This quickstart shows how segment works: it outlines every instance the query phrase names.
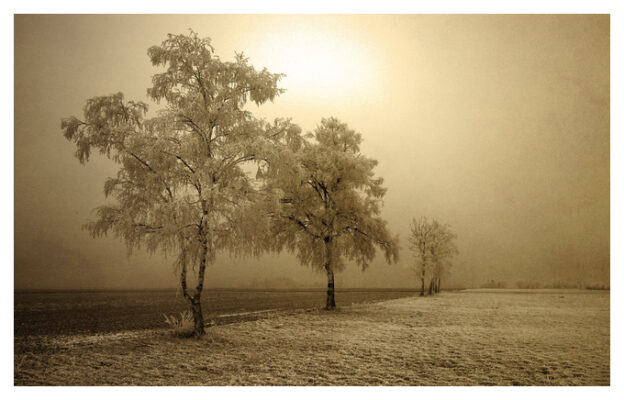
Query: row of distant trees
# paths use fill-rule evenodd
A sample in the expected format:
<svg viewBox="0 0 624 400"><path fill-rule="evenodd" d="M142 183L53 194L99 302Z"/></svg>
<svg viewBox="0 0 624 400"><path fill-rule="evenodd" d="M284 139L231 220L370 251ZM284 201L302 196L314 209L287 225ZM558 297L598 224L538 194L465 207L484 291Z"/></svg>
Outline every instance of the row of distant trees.
<svg viewBox="0 0 624 400"><path fill-rule="evenodd" d="M600 290L607 290L610 288L608 284L598 283L588 283L581 281L574 282L570 281L539 282L532 280L519 280L511 284L505 281L490 280L480 285L481 288L502 289L514 287L520 289L577 289Z"/></svg>
<svg viewBox="0 0 624 400"><path fill-rule="evenodd" d="M410 248L413 252L415 257L415 263L414 268L419 276L421 283L421 296L425 296L425 290L426 282L428 282L428 293L431 295L440 291L442 277L447 274L451 264L451 260L458 252L455 242L456 236L451 230L450 225L440 223L435 219L431 219L427 217L422 217L418 219L413 219L410 228L411 232L409 239Z"/></svg>
<svg viewBox="0 0 624 400"><path fill-rule="evenodd" d="M96 151L119 165L117 176L106 179L104 193L115 202L97 207L97 219L85 225L94 237L111 233L123 239L130 250L141 246L152 252L160 251L174 256L181 290L193 313L195 335L203 335L204 327L201 299L207 266L215 262L218 252L229 252L235 255L254 255L285 250L295 253L301 263L324 271L327 276L326 309L335 309L334 273L350 261L365 269L380 248L389 263L398 261L398 237L391 234L380 216L385 189L382 178L374 176L377 161L360 154L362 136L335 118L323 119L313 132L304 135L299 127L288 119L276 119L270 123L255 117L245 106L250 102L258 105L273 100L284 92L277 85L283 75L254 69L241 53L231 62L220 61L208 38L201 38L193 31L188 35L169 35L161 45L151 47L147 52L153 65L165 69L152 77L153 86L146 91L150 100L164 104L155 117L147 118L148 104L138 101L125 101L122 93L92 98L85 105L82 118L63 118L61 126L65 137L76 145L76 157L84 164ZM447 261L456 251L452 242L454 238L447 226L424 219L412 228L413 245L422 258L422 295L425 276L430 276L429 292L438 292ZM195 287L190 287L189 272L196 278ZM255 179L248 172L254 167Z"/></svg>

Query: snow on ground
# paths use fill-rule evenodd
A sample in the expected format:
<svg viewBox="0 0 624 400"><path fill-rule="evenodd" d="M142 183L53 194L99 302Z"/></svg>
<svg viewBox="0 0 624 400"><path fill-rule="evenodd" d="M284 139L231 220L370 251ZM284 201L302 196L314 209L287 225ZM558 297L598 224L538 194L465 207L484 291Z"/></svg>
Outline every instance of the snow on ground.
<svg viewBox="0 0 624 400"><path fill-rule="evenodd" d="M444 293L431 297L411 297L370 304L356 304L330 312L319 310L277 313L259 320L210 327L206 336L199 340L173 338L165 331L134 331L107 335L15 338L15 385L405 385L610 385L609 291L559 291L543 292L464 292Z"/></svg>

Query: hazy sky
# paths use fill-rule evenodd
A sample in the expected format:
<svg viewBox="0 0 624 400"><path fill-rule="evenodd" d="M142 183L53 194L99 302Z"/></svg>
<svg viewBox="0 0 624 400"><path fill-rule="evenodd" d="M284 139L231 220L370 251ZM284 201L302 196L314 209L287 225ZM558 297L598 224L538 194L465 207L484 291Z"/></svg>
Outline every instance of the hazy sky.
<svg viewBox="0 0 624 400"><path fill-rule="evenodd" d="M128 258L123 244L114 238L92 239L80 226L93 217L92 210L104 202L103 181L117 171L112 163L97 157L83 167L73 156L74 147L61 136L60 118L80 114L87 98L123 91L127 99L146 100L146 90L156 69L150 65L146 49L165 40L167 33L187 33L189 28L211 39L221 59L232 59L235 51L243 51L255 67L287 74L280 85L288 91L271 104L249 108L263 118L290 117L308 132L324 117L336 116L364 135L363 153L380 161L376 171L388 188L383 215L392 231L400 235L402 250L399 265L386 265L380 257L365 273L352 266L337 275L337 286L418 286L407 244L410 219L427 214L452 225L458 236L459 251L448 283L455 285L475 285L491 279L514 281L522 279L609 281L609 76L609 16L408 16L29 16L15 18L15 288L117 288L176 287L170 260L138 252ZM325 276L298 264L294 257L285 254L254 259L221 258L206 273L206 286L246 286L253 282L286 278L303 285L324 286Z"/></svg>

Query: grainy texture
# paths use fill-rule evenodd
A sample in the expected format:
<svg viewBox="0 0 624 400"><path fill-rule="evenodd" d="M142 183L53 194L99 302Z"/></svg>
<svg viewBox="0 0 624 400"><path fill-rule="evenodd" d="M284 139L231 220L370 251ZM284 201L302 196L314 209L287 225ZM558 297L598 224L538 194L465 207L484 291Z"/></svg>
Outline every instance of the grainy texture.
<svg viewBox="0 0 624 400"><path fill-rule="evenodd" d="M203 339L175 339L163 331L141 331L93 336L31 337L17 338L15 345L15 385L370 385L610 385L609 292L557 291L491 292L469 291L422 298L412 297L371 304L352 305L330 312L320 311L281 313L259 320L212 327Z"/></svg>

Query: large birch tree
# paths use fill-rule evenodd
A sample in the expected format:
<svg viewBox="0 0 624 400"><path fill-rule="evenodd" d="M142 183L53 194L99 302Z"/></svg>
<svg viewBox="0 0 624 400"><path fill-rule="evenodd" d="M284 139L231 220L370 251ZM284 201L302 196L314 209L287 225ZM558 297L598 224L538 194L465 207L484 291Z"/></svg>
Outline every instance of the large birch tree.
<svg viewBox="0 0 624 400"><path fill-rule="evenodd" d="M148 106L145 102L125 101L122 93L92 98L85 105L82 118L72 117L63 119L61 126L65 137L77 146L76 156L82 164L88 161L93 152L98 152L119 165L117 176L107 179L104 185L105 195L114 201L97 208L97 219L85 226L95 236L111 233L123 239L130 250L142 246L152 252L159 251L174 254L181 290L193 313L196 336L205 333L201 299L207 265L214 263L218 250L238 253L259 253L263 248L260 237L252 234L259 223L249 211L256 191L243 165L265 159L274 141L286 142L300 138L300 129L286 120L277 120L270 124L256 118L243 107L250 101L258 105L275 99L282 91L277 85L282 75L254 69L242 54L236 54L234 61L223 61L216 55L209 39L192 32L188 35L170 35L158 46L150 47L148 54L153 66L165 68L152 77L153 86L147 90L149 98L164 105L153 118L146 117ZM189 272L195 277L195 288L189 288Z"/></svg>
<svg viewBox="0 0 624 400"><path fill-rule="evenodd" d="M398 261L398 238L389 232L386 221L381 218L382 200L387 190L382 186L383 179L375 176L374 169L378 162L359 153L362 136L334 117L322 120L313 133L309 133L303 143L290 142L288 146L281 146L281 151L275 153L261 171L266 180L266 189L270 221L270 235L275 251L286 249L296 254L300 262L326 272L327 278L326 310L336 308L334 273L342 269L348 260L365 269L376 255L376 248L381 249L388 263Z"/></svg>

